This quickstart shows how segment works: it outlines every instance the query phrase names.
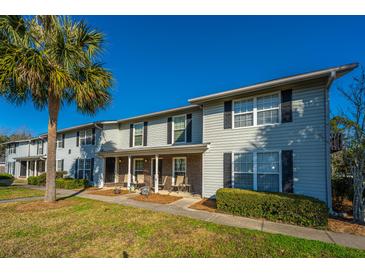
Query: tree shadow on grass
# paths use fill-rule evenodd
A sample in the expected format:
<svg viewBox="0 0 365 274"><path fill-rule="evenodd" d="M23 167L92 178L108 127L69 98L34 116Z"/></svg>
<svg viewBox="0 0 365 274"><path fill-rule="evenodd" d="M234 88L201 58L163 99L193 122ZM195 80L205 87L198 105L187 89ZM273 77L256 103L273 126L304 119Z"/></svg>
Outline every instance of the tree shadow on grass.
<svg viewBox="0 0 365 274"><path fill-rule="evenodd" d="M78 195L88 189L86 188L82 188L84 189L81 189L69 195L61 197L56 199L56 201L60 201L65 200L67 199Z"/></svg>

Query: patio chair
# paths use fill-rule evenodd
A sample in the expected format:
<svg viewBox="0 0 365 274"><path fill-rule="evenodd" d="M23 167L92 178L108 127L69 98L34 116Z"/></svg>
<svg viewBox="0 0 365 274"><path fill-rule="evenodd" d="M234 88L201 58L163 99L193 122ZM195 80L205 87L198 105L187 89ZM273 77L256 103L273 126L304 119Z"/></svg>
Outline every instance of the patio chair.
<svg viewBox="0 0 365 274"><path fill-rule="evenodd" d="M185 176L182 176L178 175L177 177L176 175L175 181L175 185L172 185L172 190L173 192L176 188L178 193L180 191L181 191L184 187Z"/></svg>
<svg viewBox="0 0 365 274"><path fill-rule="evenodd" d="M146 186L144 179L144 174L137 174L136 177L136 183L135 181L137 189L141 188L142 187Z"/></svg>

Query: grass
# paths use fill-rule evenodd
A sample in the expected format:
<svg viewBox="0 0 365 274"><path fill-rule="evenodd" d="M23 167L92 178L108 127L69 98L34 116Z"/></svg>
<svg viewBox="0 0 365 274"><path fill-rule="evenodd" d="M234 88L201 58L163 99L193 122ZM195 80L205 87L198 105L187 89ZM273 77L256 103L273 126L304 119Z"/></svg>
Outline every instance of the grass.
<svg viewBox="0 0 365 274"><path fill-rule="evenodd" d="M44 195L44 191L29 189L17 186L1 186L0 184L0 200L9 199L21 198L30 197L40 196Z"/></svg>
<svg viewBox="0 0 365 274"><path fill-rule="evenodd" d="M224 226L180 216L129 207L74 197L53 204L38 202L10 203L0 204L0 257L365 257L365 252L336 245L255 231L239 228Z"/></svg>

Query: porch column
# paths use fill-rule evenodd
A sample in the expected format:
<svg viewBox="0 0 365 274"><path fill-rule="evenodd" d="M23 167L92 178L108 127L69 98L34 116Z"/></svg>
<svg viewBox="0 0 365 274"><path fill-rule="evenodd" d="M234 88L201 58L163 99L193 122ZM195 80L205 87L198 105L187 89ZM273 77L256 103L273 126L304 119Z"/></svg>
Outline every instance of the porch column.
<svg viewBox="0 0 365 274"><path fill-rule="evenodd" d="M38 176L37 164L38 160L35 160L34 167L34 175L37 176Z"/></svg>
<svg viewBox="0 0 365 274"><path fill-rule="evenodd" d="M115 157L115 169L114 182L117 183L119 182L119 175L118 177L119 171L119 164L118 162L119 158L117 157Z"/></svg>
<svg viewBox="0 0 365 274"><path fill-rule="evenodd" d="M29 174L29 161L26 161L26 178L28 178Z"/></svg>
<svg viewBox="0 0 365 274"><path fill-rule="evenodd" d="M158 156L156 153L155 158L155 168L154 181L155 189L155 193L158 193L158 181L159 177L158 170L159 170L158 165Z"/></svg>
<svg viewBox="0 0 365 274"><path fill-rule="evenodd" d="M128 159L128 177L127 186L129 190L131 183L132 179L131 170L131 157L129 154Z"/></svg>

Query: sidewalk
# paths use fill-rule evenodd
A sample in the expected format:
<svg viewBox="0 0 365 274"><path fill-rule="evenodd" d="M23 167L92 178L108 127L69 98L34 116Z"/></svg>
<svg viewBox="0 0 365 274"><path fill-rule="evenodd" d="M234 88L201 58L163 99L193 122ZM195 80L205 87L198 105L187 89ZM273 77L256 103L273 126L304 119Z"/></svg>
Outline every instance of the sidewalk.
<svg viewBox="0 0 365 274"><path fill-rule="evenodd" d="M215 213L192 209L188 206L200 200L197 198L183 198L171 204L160 204L137 201L129 198L140 194L128 194L120 196L110 196L94 195L83 192L78 192L73 190L57 189L57 195L63 197L71 195L105 202L118 204L168 213L174 215L183 216L219 224L262 231L276 234L280 234L312 240L317 240L329 243L333 243L344 246L361 249L365 250L365 237L344 233L339 233L323 230L302 227L293 225L277 223L264 220L259 220L219 213ZM32 186L23 186L25 187L35 189L45 189L44 187Z"/></svg>

